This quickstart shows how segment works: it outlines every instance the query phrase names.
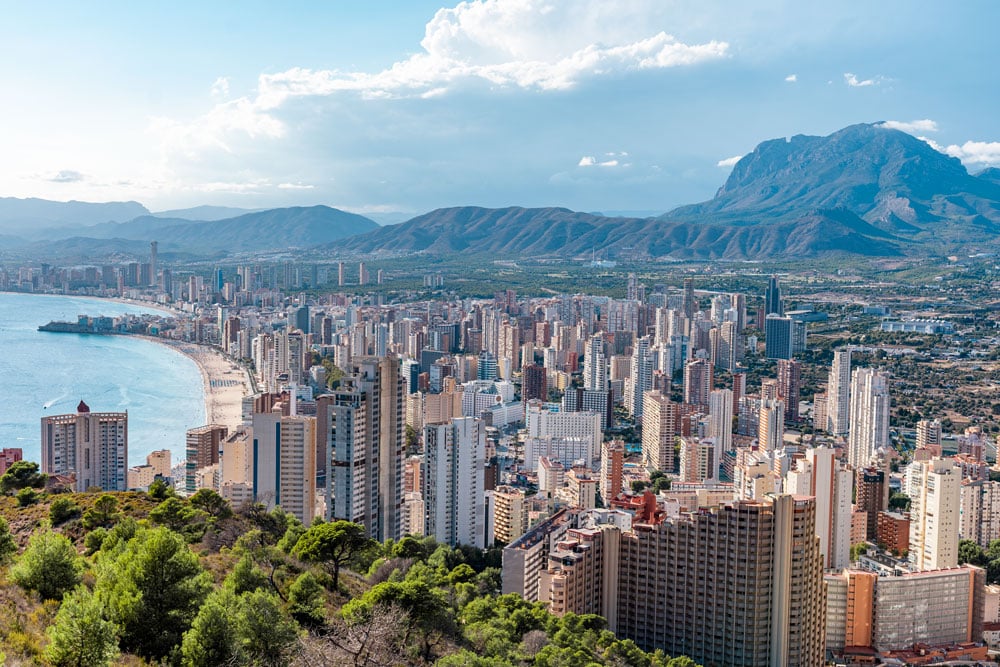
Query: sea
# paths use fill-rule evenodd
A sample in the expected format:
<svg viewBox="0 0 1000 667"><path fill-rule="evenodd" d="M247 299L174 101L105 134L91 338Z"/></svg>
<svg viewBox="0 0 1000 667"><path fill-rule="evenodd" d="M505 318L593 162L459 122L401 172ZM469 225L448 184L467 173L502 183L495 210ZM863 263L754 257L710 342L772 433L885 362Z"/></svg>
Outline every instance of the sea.
<svg viewBox="0 0 1000 667"><path fill-rule="evenodd" d="M163 312L149 308L96 298L8 293L0 294L0 447L20 447L26 460L40 462L41 417L75 412L82 399L93 412L128 412L128 466L145 464L146 455L155 450L170 449L174 465L184 457L186 430L205 424L204 386L199 368L191 359L166 346L137 337L38 332L38 327L51 321L75 321L79 315L110 316Z"/></svg>

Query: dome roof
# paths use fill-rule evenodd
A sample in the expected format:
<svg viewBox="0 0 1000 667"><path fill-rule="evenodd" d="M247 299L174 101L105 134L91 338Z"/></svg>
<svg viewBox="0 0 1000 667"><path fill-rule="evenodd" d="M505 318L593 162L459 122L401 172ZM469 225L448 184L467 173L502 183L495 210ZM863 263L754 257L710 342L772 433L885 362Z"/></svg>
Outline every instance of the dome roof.
<svg viewBox="0 0 1000 667"><path fill-rule="evenodd" d="M90 409L88 405L82 400L81 400L77 408L77 413L89 413Z"/></svg>

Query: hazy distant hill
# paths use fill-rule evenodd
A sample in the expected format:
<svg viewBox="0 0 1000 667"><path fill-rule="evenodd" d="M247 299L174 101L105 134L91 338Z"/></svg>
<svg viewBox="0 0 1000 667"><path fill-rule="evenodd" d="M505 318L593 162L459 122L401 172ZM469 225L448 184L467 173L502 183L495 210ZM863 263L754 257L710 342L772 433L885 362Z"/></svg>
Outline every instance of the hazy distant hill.
<svg viewBox="0 0 1000 667"><path fill-rule="evenodd" d="M1000 168L990 167L976 174L977 178L988 181L993 183L1000 184Z"/></svg>
<svg viewBox="0 0 1000 667"><path fill-rule="evenodd" d="M800 257L839 253L887 256L933 252L946 249L997 244L1000 234L1000 170L990 170L973 177L958 160L943 154L911 135L875 123L851 126L825 137L803 136L766 141L740 160L713 200L676 209L657 218L611 218L559 208L531 209L516 208L490 209L467 207L436 210L403 223L348 240L339 246L358 252L433 252L477 251L515 255L587 256L593 250L659 257L739 258Z"/></svg>
<svg viewBox="0 0 1000 667"><path fill-rule="evenodd" d="M272 209L212 220L238 209L205 206L153 214L136 202L97 204L0 198L0 234L47 239L18 251L16 239L8 239L7 250L53 256L68 252L130 252L155 238L163 251L201 255L313 248L333 253L425 252L438 254L483 253L505 256L587 257L596 250L604 256L753 259L803 257L842 253L884 256L995 250L1000 246L1000 169L989 169L972 176L960 162L910 135L876 123L854 125L824 137L798 135L764 142L739 161L713 200L677 208L658 217L611 217L559 208L501 208L462 207L439 209L398 224L380 227L369 218L323 206Z"/></svg>
<svg viewBox="0 0 1000 667"><path fill-rule="evenodd" d="M362 253L422 251L437 254L480 252L510 256L520 255L585 257L608 249L657 257L691 258L756 257L844 252L872 255L896 255L900 252L890 241L890 235L845 211L813 212L794 222L782 222L759 228L745 226L667 222L655 219L609 218L557 208L533 209L516 208L488 209L473 207L462 207L436 210L400 225L388 227L338 243L337 248Z"/></svg>
<svg viewBox="0 0 1000 667"><path fill-rule="evenodd" d="M435 210L398 225L386 226L360 237L353 237L338 245L357 252L396 251L426 251L436 253L461 252L465 251L516 254L563 254L578 246L580 242L602 226L616 223L620 224L631 219L612 219L562 208L531 209L516 207L493 209L474 207L460 207Z"/></svg>
<svg viewBox="0 0 1000 667"><path fill-rule="evenodd" d="M377 223L365 217L325 206L311 206L273 209L217 221L170 225L164 229L158 240L185 250L203 249L239 252L271 250L295 247L304 248L337 240L353 235L364 233L378 228Z"/></svg>
<svg viewBox="0 0 1000 667"><path fill-rule="evenodd" d="M216 221L195 221L146 215L121 223L106 223L74 231L75 235L70 238L53 237L46 241L29 245L23 252L52 257L78 256L87 251L102 255L118 252L135 253L138 249L148 253L148 242L157 240L161 251L203 256L225 253L267 251L295 248L306 248L377 229L379 225L367 218L324 206L271 209Z"/></svg>
<svg viewBox="0 0 1000 667"><path fill-rule="evenodd" d="M126 221L149 213L147 208L136 202L118 202L96 203L75 201L61 202L34 198L22 199L10 197L0 197L0 232L17 236L42 228L82 227L110 221Z"/></svg>
<svg viewBox="0 0 1000 667"><path fill-rule="evenodd" d="M250 213L260 212L268 209L250 209L231 207L203 205L184 209L179 209L150 213L154 217L161 218L184 219L191 221L213 221L231 218Z"/></svg>

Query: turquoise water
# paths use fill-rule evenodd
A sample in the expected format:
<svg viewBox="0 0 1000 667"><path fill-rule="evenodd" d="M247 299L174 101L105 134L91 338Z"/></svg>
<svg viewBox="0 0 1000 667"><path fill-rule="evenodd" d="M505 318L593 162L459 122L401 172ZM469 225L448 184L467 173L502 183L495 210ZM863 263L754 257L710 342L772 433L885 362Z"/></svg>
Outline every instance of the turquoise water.
<svg viewBox="0 0 1000 667"><path fill-rule="evenodd" d="M129 411L129 466L144 464L146 455L153 450L170 449L174 464L184 456L185 431L205 423L203 381L196 363L166 346L138 338L37 332L37 327L52 320L75 320L79 314L112 316L157 312L148 308L90 298L0 293L0 430L0 447L21 447L26 459L40 462L40 419L47 415L73 413L81 399L95 412Z"/></svg>

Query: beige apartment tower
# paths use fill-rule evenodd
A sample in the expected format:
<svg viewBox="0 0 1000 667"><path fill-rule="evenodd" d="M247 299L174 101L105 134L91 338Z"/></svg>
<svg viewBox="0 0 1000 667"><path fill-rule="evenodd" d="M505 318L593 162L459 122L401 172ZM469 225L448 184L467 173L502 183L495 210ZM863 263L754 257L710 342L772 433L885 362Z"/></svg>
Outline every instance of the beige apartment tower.
<svg viewBox="0 0 1000 667"><path fill-rule="evenodd" d="M938 459L915 462L908 467L909 483L911 493L909 562L917 570L934 570L958 566L958 552L962 472L952 459Z"/></svg>
<svg viewBox="0 0 1000 667"><path fill-rule="evenodd" d="M670 655L687 655L704 665L796 667L823 665L825 638L825 597L819 541L815 534L815 502L808 497L779 496L764 502L739 502L710 511L667 519L657 526L636 525L621 537L616 632L647 650L660 648Z"/></svg>
<svg viewBox="0 0 1000 667"><path fill-rule="evenodd" d="M92 487L98 487L104 490L127 490L128 412L93 413L82 400L77 407L77 413L44 417L41 421L41 437L42 471L47 474L66 475L75 475L74 491L83 492Z"/></svg>
<svg viewBox="0 0 1000 667"><path fill-rule="evenodd" d="M675 460L675 437L678 432L679 415L677 405L657 389L643 393L644 407L642 421L642 442L643 462L648 467L669 473L674 470Z"/></svg>
<svg viewBox="0 0 1000 667"><path fill-rule="evenodd" d="M726 667L819 667L824 664L826 621L826 594L819 541L815 533L815 503L812 497L783 495L761 501L745 501L668 517L643 514L637 524L609 515L595 524L560 531L554 526L543 534L541 526L528 543L511 545L504 552L505 592L528 577L527 546L542 554L547 543L546 568L538 575L537 588L519 590L527 599L547 602L554 613L601 614L619 637L630 639L645 650L661 649L669 655L688 655L698 664Z"/></svg>

